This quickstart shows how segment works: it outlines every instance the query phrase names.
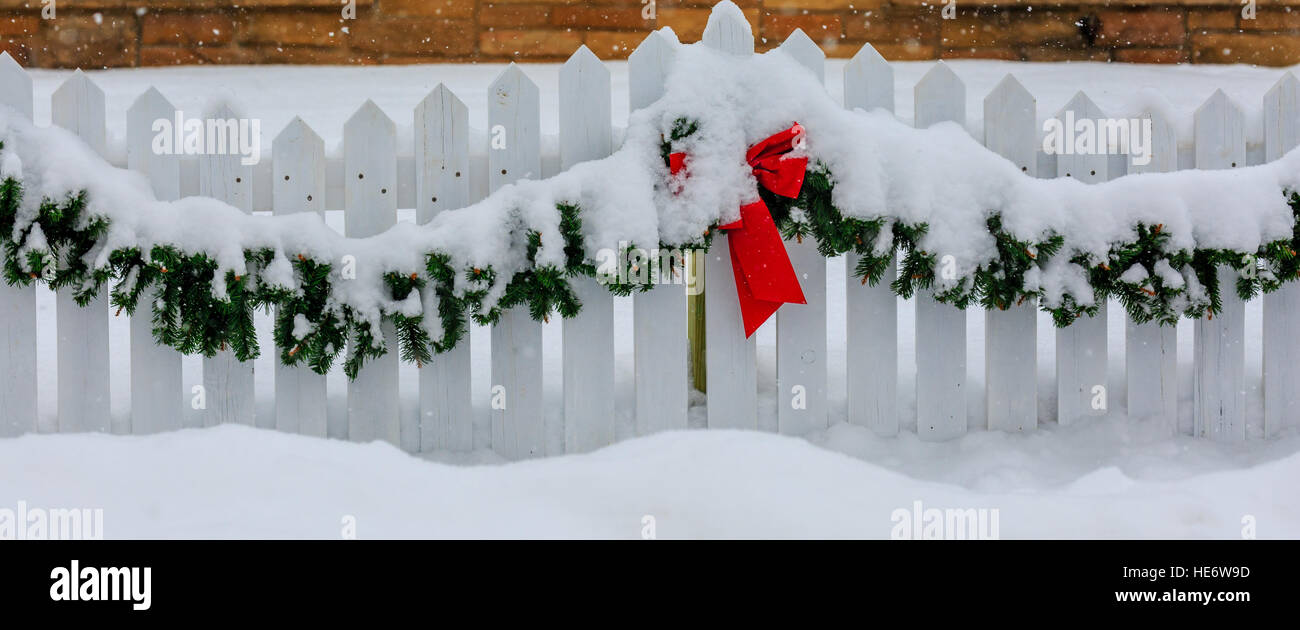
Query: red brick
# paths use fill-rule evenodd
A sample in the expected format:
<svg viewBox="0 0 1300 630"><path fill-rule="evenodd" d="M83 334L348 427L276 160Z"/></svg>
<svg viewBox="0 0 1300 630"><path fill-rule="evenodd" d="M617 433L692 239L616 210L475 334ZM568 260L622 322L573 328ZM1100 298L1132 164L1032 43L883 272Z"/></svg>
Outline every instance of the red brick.
<svg viewBox="0 0 1300 630"><path fill-rule="evenodd" d="M558 30L496 30L479 34L479 49L484 54L505 57L568 58L582 43L581 35L577 32Z"/></svg>
<svg viewBox="0 0 1300 630"><path fill-rule="evenodd" d="M798 14L794 15L778 14L768 14L763 17L761 34L773 45L783 42L796 28L801 29L813 42L820 42L826 40L835 41L840 39L845 31L840 16L833 14Z"/></svg>
<svg viewBox="0 0 1300 630"><path fill-rule="evenodd" d="M479 25L486 27L505 27L514 28L545 25L549 23L551 7L542 6L502 5L484 5L480 8L479 19Z"/></svg>
<svg viewBox="0 0 1300 630"><path fill-rule="evenodd" d="M0 17L0 36L32 34L36 33L39 29L41 21L37 15L12 15L8 16Z"/></svg>
<svg viewBox="0 0 1300 630"><path fill-rule="evenodd" d="M279 45L337 45L342 43L346 37L343 27L351 29L370 20L344 20L336 13L317 13L294 11L275 11L250 14L245 27L240 30L239 38L241 42Z"/></svg>
<svg viewBox="0 0 1300 630"><path fill-rule="evenodd" d="M558 26L614 29L619 28L630 29L653 28L655 21L643 19L641 7L622 8L579 6L571 7L555 7L551 13L551 23Z"/></svg>
<svg viewBox="0 0 1300 630"><path fill-rule="evenodd" d="M235 22L230 16L213 13L154 13L143 16L141 23L141 40L143 45L210 45L227 43L233 40L235 29Z"/></svg>
<svg viewBox="0 0 1300 630"><path fill-rule="evenodd" d="M1150 64L1162 64L1185 63L1190 59L1187 50L1176 48L1153 48L1151 49L1120 49L1115 51L1115 61Z"/></svg>
<svg viewBox="0 0 1300 630"><path fill-rule="evenodd" d="M1193 50L1192 57L1193 62L1204 63L1246 63L1269 66L1282 66L1300 63L1300 38L1289 35L1243 34L1192 34L1191 41Z"/></svg>
<svg viewBox="0 0 1300 630"><path fill-rule="evenodd" d="M966 48L945 49L942 54L942 58L949 59L953 58L964 59L986 59L1009 60L1020 60L1020 54L1009 48L974 48L968 47Z"/></svg>
<svg viewBox="0 0 1300 630"><path fill-rule="evenodd" d="M465 20L454 20L434 18L387 18L359 21L353 26L350 40L354 49L369 53L376 53L380 58L389 57L432 55L450 57L460 57L472 54L474 50L474 31L472 22Z"/></svg>
<svg viewBox="0 0 1300 630"><path fill-rule="evenodd" d="M456 18L472 18L477 4L476 0L382 0L379 8L385 16L406 16ZM358 10L358 18L363 17ZM336 1L335 5L341 4Z"/></svg>
<svg viewBox="0 0 1300 630"><path fill-rule="evenodd" d="M1103 11L1098 14L1101 24L1098 43L1113 46L1166 46L1183 44L1185 37L1184 16L1182 10L1170 10L1153 9L1136 11Z"/></svg>

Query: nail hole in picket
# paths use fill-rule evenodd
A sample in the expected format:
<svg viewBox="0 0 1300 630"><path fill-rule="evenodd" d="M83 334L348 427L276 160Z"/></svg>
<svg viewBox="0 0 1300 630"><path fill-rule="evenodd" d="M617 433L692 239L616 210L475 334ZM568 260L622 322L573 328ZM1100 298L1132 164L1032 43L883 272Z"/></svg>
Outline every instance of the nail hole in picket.
<svg viewBox="0 0 1300 630"><path fill-rule="evenodd" d="M501 173L503 175L507 174L507 170L502 168Z"/></svg>
<svg viewBox="0 0 1300 630"><path fill-rule="evenodd" d="M362 173L358 173L358 179L364 179L364 174Z"/></svg>
<svg viewBox="0 0 1300 630"><path fill-rule="evenodd" d="M242 182L242 178L238 177L237 177L235 181L238 183Z"/></svg>
<svg viewBox="0 0 1300 630"><path fill-rule="evenodd" d="M381 194L386 194L387 190L386 188L382 188L381 190Z"/></svg>
<svg viewBox="0 0 1300 630"><path fill-rule="evenodd" d="M289 181L290 177L289 175L285 175L284 178L285 181Z"/></svg>
<svg viewBox="0 0 1300 630"><path fill-rule="evenodd" d="M436 196L431 198L431 202L437 203L437 198Z"/></svg>
<svg viewBox="0 0 1300 630"><path fill-rule="evenodd" d="M1235 163L1237 162L1232 162L1230 166L1235 168L1237 164Z"/></svg>
<svg viewBox="0 0 1300 630"><path fill-rule="evenodd" d="M1027 167L1022 166L1022 172L1027 172Z"/></svg>
<svg viewBox="0 0 1300 630"><path fill-rule="evenodd" d="M308 201L312 201L313 200L313 196L311 195L307 195L307 199Z"/></svg>
<svg viewBox="0 0 1300 630"><path fill-rule="evenodd" d="M461 177L461 172L457 171L456 173L455 171L455 177Z"/></svg>
<svg viewBox="0 0 1300 630"><path fill-rule="evenodd" d="M1096 176L1096 172L1097 171L1093 170L1091 172L1090 170L1090 175Z"/></svg>

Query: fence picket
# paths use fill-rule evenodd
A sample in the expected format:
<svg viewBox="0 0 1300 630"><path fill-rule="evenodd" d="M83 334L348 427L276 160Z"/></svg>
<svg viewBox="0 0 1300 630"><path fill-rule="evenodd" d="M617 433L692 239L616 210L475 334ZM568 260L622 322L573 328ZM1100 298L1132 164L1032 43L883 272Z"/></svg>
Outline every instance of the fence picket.
<svg viewBox="0 0 1300 630"><path fill-rule="evenodd" d="M943 440L963 435L967 429L966 388L966 312L936 300L932 291L920 289L915 298L916 320L915 336L917 432L923 440ZM917 128L924 128L940 122L950 121L965 126L965 86L946 64L939 62L915 86L915 124ZM945 253L936 251L937 258L942 261Z"/></svg>
<svg viewBox="0 0 1300 630"><path fill-rule="evenodd" d="M5 410L0 416L0 437L18 435L38 431L37 397L36 296L34 286L11 286L5 282L0 282L0 409ZM33 114L33 89L31 76L6 52L0 52L0 104L12 108L30 120Z"/></svg>
<svg viewBox="0 0 1300 630"><path fill-rule="evenodd" d="M183 387L181 354L175 349L156 343L152 331L153 300L157 297L156 289L149 289L142 297L130 321L131 401L131 430L135 435L178 429L183 427L185 391ZM160 154L153 150L154 122L158 120L174 120L176 109L157 89L151 87L136 100L127 113L127 164L129 169L143 174L149 181L158 200L172 201L180 198L180 161L177 155Z"/></svg>
<svg viewBox="0 0 1300 630"><path fill-rule="evenodd" d="M1084 417L1104 415L1108 402L1107 375L1108 348L1107 325L1107 305L1103 302L1094 316L1083 316L1070 325L1056 330L1056 360L1058 407L1058 424L1068 424ZM1103 182L1110 178L1108 155L1067 153L1057 156L1057 177L1074 177L1085 183ZM1058 120L1067 121L1067 113L1072 111L1075 121L1086 118L1096 120L1106 116L1083 92L1078 92L1057 115Z"/></svg>
<svg viewBox="0 0 1300 630"><path fill-rule="evenodd" d="M889 287L896 277L896 264L891 263L876 286L866 285L853 273L862 257L850 251L846 256L846 418L849 423L871 428L877 435L896 435L899 427L897 397L898 363L897 338L897 298ZM865 44L846 66L844 77L844 106L849 109L861 108L868 111L881 108L894 113L893 69L870 44Z"/></svg>
<svg viewBox="0 0 1300 630"><path fill-rule="evenodd" d="M386 231L396 224L396 147L395 124L373 101L367 100L344 125L345 181L345 235L351 238L366 238ZM409 452L418 450L418 435L403 435L399 409L398 352L395 330L391 322L385 321L380 330L388 351L384 356L369 360L347 387L349 440L362 442L384 440ZM356 279L367 278L375 271L367 267L375 263L365 259L363 251L350 254L355 257Z"/></svg>
<svg viewBox="0 0 1300 630"><path fill-rule="evenodd" d="M110 413L108 304L107 291L102 291L84 308L75 301L73 287L56 291L57 371L58 428L60 432L112 431ZM106 154L107 144L104 93L82 71L78 70L53 93L51 100L51 122L74 133L102 157Z"/></svg>
<svg viewBox="0 0 1300 630"><path fill-rule="evenodd" d="M1173 326L1162 326L1157 322L1137 324L1126 316L1125 354L1127 393L1127 411L1130 418L1161 416L1173 433L1178 429L1177 347L1177 329ZM1142 115L1152 120L1151 159L1148 164L1132 164L1131 168L1135 173L1152 172L1167 172L1177 170L1177 141L1173 124L1161 113L1152 111Z"/></svg>
<svg viewBox="0 0 1300 630"><path fill-rule="evenodd" d="M1263 355L1264 433L1270 438L1289 426L1300 426L1300 364L1296 360L1300 353L1300 286L1286 284L1274 292L1263 297ZM1288 71L1265 95L1263 108L1265 155L1266 161L1273 161L1300 144L1300 80Z"/></svg>
<svg viewBox="0 0 1300 630"><path fill-rule="evenodd" d="M633 295L633 336L636 433L646 435L657 431L687 428L688 385L687 380L687 294L681 285L664 284ZM629 109L634 112L655 102L663 95L666 75L674 60L676 41L662 31L655 31L646 37L628 59Z"/></svg>
<svg viewBox="0 0 1300 630"><path fill-rule="evenodd" d="M991 430L1019 431L1036 429L1037 423L1037 302L1027 299L1023 304L1006 304L1002 310L990 309L985 311L985 403L987 428ZM1008 74L984 100L984 143L986 147L1011 161L1030 177L1037 177L1037 150L1036 99L1012 76Z"/></svg>
<svg viewBox="0 0 1300 630"><path fill-rule="evenodd" d="M757 428L757 394L756 343L753 337L746 339L734 279L728 239L723 235L716 235L705 258L705 333L708 348L706 361L708 378L707 411L709 428ZM738 55L753 54L754 44L750 26L739 9L732 5L712 12L705 30L703 40L706 45L717 50Z"/></svg>
<svg viewBox="0 0 1300 630"><path fill-rule="evenodd" d="M313 211L323 218L325 179L324 142L301 118L295 117L272 142L273 175L272 180L273 214L277 216ZM276 347L274 384L275 388L275 425L278 430L324 438L327 434L327 398L326 377L313 371L305 365L286 366L277 358L281 348Z"/></svg>
<svg viewBox="0 0 1300 630"><path fill-rule="evenodd" d="M203 379L207 409L202 418L203 427L225 423L238 423L255 426L254 371L253 361L241 362L236 360L232 351L227 348L218 352L215 357L205 357L203 361ZM247 213L251 213L252 183L252 168L241 164L240 155L207 153L199 157L199 194L225 202ZM228 105L222 105L207 118L225 120L238 118Z"/></svg>
<svg viewBox="0 0 1300 630"><path fill-rule="evenodd" d="M807 305L786 304L777 312L776 365L776 401L779 432L789 435L802 435L817 429L825 429L828 423L827 400L827 317L826 313L827 261L818 250L814 239L796 240L784 243L805 297ZM809 69L819 81L824 81L824 54L801 29L796 29L780 47Z"/></svg>
<svg viewBox="0 0 1300 630"><path fill-rule="evenodd" d="M1244 378L1245 358L1244 330L1245 304L1235 290L1238 272L1222 265L1217 271L1221 300L1221 311L1195 321L1194 330L1193 371L1193 427L1196 435L1220 441L1240 441L1245 439L1246 430ZM1222 90L1218 90L1197 110L1194 119L1196 167L1200 169L1221 169L1234 168L1245 164L1244 114L1227 97Z"/></svg>
<svg viewBox="0 0 1300 630"><path fill-rule="evenodd" d="M468 108L444 85L440 84L416 107L414 130L417 198L417 219L421 224L428 223L442 210L462 208L470 204ZM454 348L435 356L431 363L420 368L420 451L425 452L442 449L463 452L473 451L473 420L471 390L471 335L467 333Z"/></svg>
<svg viewBox="0 0 1300 630"><path fill-rule="evenodd" d="M543 406L542 377L542 325L532 319L526 308L519 307L506 310L491 331L492 395L492 448L508 460L547 455ZM489 86L489 190L494 191L516 180L541 178L540 142L540 105L538 88L516 64L512 64Z"/></svg>
<svg viewBox="0 0 1300 630"><path fill-rule="evenodd" d="M595 279L582 278L570 283L582 304L582 309L576 317L563 321L562 353L565 441L565 452L585 452L612 444L615 437L613 295ZM560 89L559 128L561 168L566 170L579 162L607 157L613 149L610 76L609 69L585 46L581 46L561 68L559 79ZM617 251L618 243L602 244Z"/></svg>

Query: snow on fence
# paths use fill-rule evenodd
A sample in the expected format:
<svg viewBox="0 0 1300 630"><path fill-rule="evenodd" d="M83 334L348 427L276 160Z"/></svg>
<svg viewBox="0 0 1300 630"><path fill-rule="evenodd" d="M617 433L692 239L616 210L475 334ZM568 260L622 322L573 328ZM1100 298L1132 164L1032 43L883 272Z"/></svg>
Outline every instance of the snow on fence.
<svg viewBox="0 0 1300 630"><path fill-rule="evenodd" d="M421 223L445 209L461 207L512 181L610 154L616 142L611 124L609 70L584 46L569 59L560 73L559 155L542 155L538 87L514 64L490 85L489 129L504 129L507 149L471 153L467 108L451 91L440 85L413 110L414 155L398 156L394 122L369 101L344 126L344 158L327 160L321 138L297 118L273 139L271 164L243 165L238 156L175 157L152 152L153 120L174 118L175 108L152 87L127 112L128 168L145 174L162 200L201 193L245 210L283 214L343 209L347 236L370 236L395 225L397 207L414 208ZM347 438L387 440L410 452L474 448L470 352L491 352L492 393L510 392L510 404L491 411L491 446L507 459L546 455L541 325L517 309L492 328L490 348L471 348L468 335L459 346L419 369L419 421L403 423L399 410L397 353L369 363L349 386ZM845 287L827 287L825 262L811 243L787 244L809 304L783 306L778 315L776 372L779 432L796 435L827 427L827 291L846 291L847 420L886 436L898 433L897 299L888 288L893 270L874 288L848 274ZM58 430L147 433L180 428L189 392L182 387L180 355L152 342L148 317L133 318L130 339L130 426L110 426L107 300L80 309L62 293L57 297ZM1179 431L1231 442L1246 439L1244 304L1227 290L1221 314L1194 323L1193 426L1178 427L1175 328L1126 324L1127 410L1134 418L1161 414ZM585 307L580 315L563 323L563 450L588 451L615 440L613 300L593 279L576 287ZM1153 111L1152 161L1132 171L1233 168L1275 159L1300 142L1300 81L1289 73L1264 96L1265 155L1247 154L1242 113L1219 91L1195 113L1195 152L1180 157L1172 123ZM636 434L687 427L688 392L686 294L682 285L663 285L632 298ZM709 427L758 429L756 340L743 337L725 238L706 256L705 283ZM917 431L922 439L951 439L967 432L965 313L921 293L915 306ZM986 312L985 401L989 430L1032 431L1038 422L1036 304ZM1127 173L1127 156L1047 154L1041 151L1035 99L1010 74L984 100L984 144L1031 175L1101 182ZM35 289L0 286L0 436L37 430ZM1290 285L1264 298L1264 431L1270 436L1300 418L1300 287ZM1107 313L1056 330L1057 420L1063 425L1106 413ZM253 365L235 361L228 352L203 361L204 426L227 422L254 423ZM326 378L303 368L275 367L275 428L315 436L326 436ZM52 95L52 119L104 154L106 131L104 94L88 77L78 72ZM868 43L845 67L845 107L894 110L893 70ZM940 62L915 87L915 125L965 121L966 86ZM659 99L674 47L661 33L648 36L627 61L632 110ZM7 54L0 55L0 102L32 116L32 80ZM738 55L754 54L749 24L723 21L706 30L705 44ZM798 29L780 48L822 77L825 54ZM1102 119L1105 114L1081 91L1057 116ZM805 405L787 404L797 394Z"/></svg>

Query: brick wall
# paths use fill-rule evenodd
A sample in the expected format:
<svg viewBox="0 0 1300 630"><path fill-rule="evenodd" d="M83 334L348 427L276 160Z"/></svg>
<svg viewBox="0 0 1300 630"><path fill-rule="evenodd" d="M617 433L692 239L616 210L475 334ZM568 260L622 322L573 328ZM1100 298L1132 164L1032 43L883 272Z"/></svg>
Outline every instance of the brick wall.
<svg viewBox="0 0 1300 630"><path fill-rule="evenodd" d="M649 30L670 25L685 42L699 39L713 3L708 0L654 0L653 12L640 0L137 0L0 0L0 46L26 64L45 67L141 66L210 63L408 63L441 61L560 60L584 43L602 58L624 58ZM869 41L888 59L987 58L1039 61L1100 60L1153 63L1191 62L1284 65L1300 63L1300 0L1258 0L1250 17L1241 0L1132 0L1122 4L1105 0L738 0L760 37L759 49L774 47L796 27L804 30L832 56L850 56ZM944 19L944 2L955 2L953 19Z"/></svg>

